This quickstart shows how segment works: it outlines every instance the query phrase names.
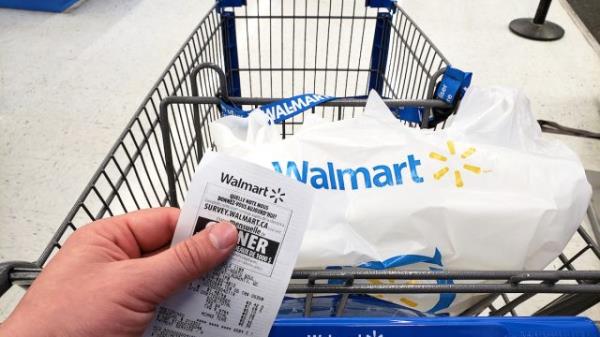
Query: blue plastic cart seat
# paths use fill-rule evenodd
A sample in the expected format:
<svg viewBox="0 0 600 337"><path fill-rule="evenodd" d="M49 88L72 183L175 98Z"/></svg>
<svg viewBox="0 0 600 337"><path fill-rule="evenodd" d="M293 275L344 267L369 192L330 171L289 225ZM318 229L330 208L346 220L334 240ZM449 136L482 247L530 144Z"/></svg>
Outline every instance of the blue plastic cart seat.
<svg viewBox="0 0 600 337"><path fill-rule="evenodd" d="M482 317L468 318L454 317L438 318L331 318L278 319L274 324L269 336L274 337L396 337L404 336L437 337L513 337L533 336L556 337L599 337L599 332L593 321L584 317Z"/></svg>

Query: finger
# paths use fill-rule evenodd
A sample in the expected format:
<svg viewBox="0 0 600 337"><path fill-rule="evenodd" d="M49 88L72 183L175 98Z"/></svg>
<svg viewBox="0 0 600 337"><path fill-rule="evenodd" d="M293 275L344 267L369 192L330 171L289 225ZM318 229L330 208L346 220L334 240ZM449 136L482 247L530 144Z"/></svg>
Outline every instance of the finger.
<svg viewBox="0 0 600 337"><path fill-rule="evenodd" d="M178 289L191 281L199 278L224 262L232 252L237 242L238 237L237 230L234 225L227 223L219 223L206 229L171 248L159 254L140 260L140 272L144 274L143 278L150 281L146 286L151 288L152 292L159 295L159 301L164 300Z"/></svg>
<svg viewBox="0 0 600 337"><path fill-rule="evenodd" d="M170 245L165 245L167 246L164 246L151 252L146 253L141 256L142 257L150 257L161 253L169 249L170 247Z"/></svg>
<svg viewBox="0 0 600 337"><path fill-rule="evenodd" d="M114 243L121 249L131 258L139 257L143 254L152 252L169 244L173 236L180 211L175 208L151 208L97 221L89 225L89 229Z"/></svg>
<svg viewBox="0 0 600 337"><path fill-rule="evenodd" d="M179 216L180 210L176 208L152 208L132 213L136 216L124 216L126 225L135 238L143 254L144 253L151 252L164 246L171 242Z"/></svg>

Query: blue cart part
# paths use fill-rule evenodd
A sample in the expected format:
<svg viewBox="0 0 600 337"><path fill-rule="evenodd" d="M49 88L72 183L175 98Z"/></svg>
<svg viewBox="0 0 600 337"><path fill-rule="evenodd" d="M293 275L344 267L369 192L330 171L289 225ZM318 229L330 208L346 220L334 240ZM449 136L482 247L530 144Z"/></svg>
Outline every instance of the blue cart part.
<svg viewBox="0 0 600 337"><path fill-rule="evenodd" d="M379 12L377 15L377 19L375 27L371 57L371 64L369 78L369 90L372 89L376 90L380 95L382 94L389 47L392 22L392 14L388 12Z"/></svg>
<svg viewBox="0 0 600 337"><path fill-rule="evenodd" d="M271 337L400 337L408 336L431 337L521 337L528 336L551 337L600 337L598 330L593 321L584 317L525 317L471 318L405 318L401 319L381 318L347 318L281 319L276 320L269 335Z"/></svg>
<svg viewBox="0 0 600 337"><path fill-rule="evenodd" d="M230 7L237 7L246 6L246 0L217 0L217 3L219 8Z"/></svg>
<svg viewBox="0 0 600 337"><path fill-rule="evenodd" d="M394 12L396 7L396 0L366 0L366 6L374 8L385 8L391 11L392 12Z"/></svg>
<svg viewBox="0 0 600 337"><path fill-rule="evenodd" d="M448 67L443 76L441 81L437 87L434 96L450 104L454 104L456 100L462 98L471 83L472 77L472 73L468 72L464 72L456 68Z"/></svg>
<svg viewBox="0 0 600 337"><path fill-rule="evenodd" d="M238 55L236 37L235 14L233 11L225 11L221 11L222 29L223 52L225 69L227 81L227 87L228 95L232 96L241 97L241 91Z"/></svg>
<svg viewBox="0 0 600 337"><path fill-rule="evenodd" d="M0 7L28 10L40 11L55 12L59 13L64 11L70 7L74 4L80 0L0 0Z"/></svg>

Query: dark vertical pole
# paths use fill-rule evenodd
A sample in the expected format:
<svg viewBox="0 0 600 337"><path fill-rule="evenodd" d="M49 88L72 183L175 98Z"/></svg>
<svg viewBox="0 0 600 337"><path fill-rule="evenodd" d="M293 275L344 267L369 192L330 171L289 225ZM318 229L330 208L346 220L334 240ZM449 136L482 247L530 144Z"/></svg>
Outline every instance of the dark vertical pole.
<svg viewBox="0 0 600 337"><path fill-rule="evenodd" d="M544 23L549 10L551 4L551 0L541 0L536 11L536 13L532 22L539 25L544 24Z"/></svg>

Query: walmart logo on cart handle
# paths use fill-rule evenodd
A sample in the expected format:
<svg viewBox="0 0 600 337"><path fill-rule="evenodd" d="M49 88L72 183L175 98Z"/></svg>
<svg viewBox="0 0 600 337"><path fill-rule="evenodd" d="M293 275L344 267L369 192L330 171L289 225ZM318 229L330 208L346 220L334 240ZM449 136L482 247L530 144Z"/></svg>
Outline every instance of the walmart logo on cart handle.
<svg viewBox="0 0 600 337"><path fill-rule="evenodd" d="M337 97L314 94L302 94L273 102L259 107L268 117L270 121L279 124L286 120L291 118L317 106L322 103L335 99ZM221 111L224 116L230 116L248 117L250 112L234 105L221 102Z"/></svg>
<svg viewBox="0 0 600 337"><path fill-rule="evenodd" d="M292 177L303 183L312 185L314 189L343 190L350 189L354 190L361 189L380 188L401 185L408 181L408 173L412 182L418 184L424 183L425 179L418 171L423 162L413 154L408 154L405 161L388 164L381 164L368 167L364 166L349 168L339 168L332 162L327 162L325 167L313 164L308 161L303 161L299 163L295 161L287 161L285 168L285 175ZM480 167L463 162L477 151L474 147L469 147L456 159L463 166L452 168L454 179L454 185L458 188L462 188L464 184L461 172L467 171L476 175L485 172ZM442 163L443 167L433 173L432 178L436 181L440 180L452 169L447 165L448 157L432 151L428 157ZM448 156L459 156L453 141L447 141ZM271 163L275 171L284 174L284 167L278 160Z"/></svg>

